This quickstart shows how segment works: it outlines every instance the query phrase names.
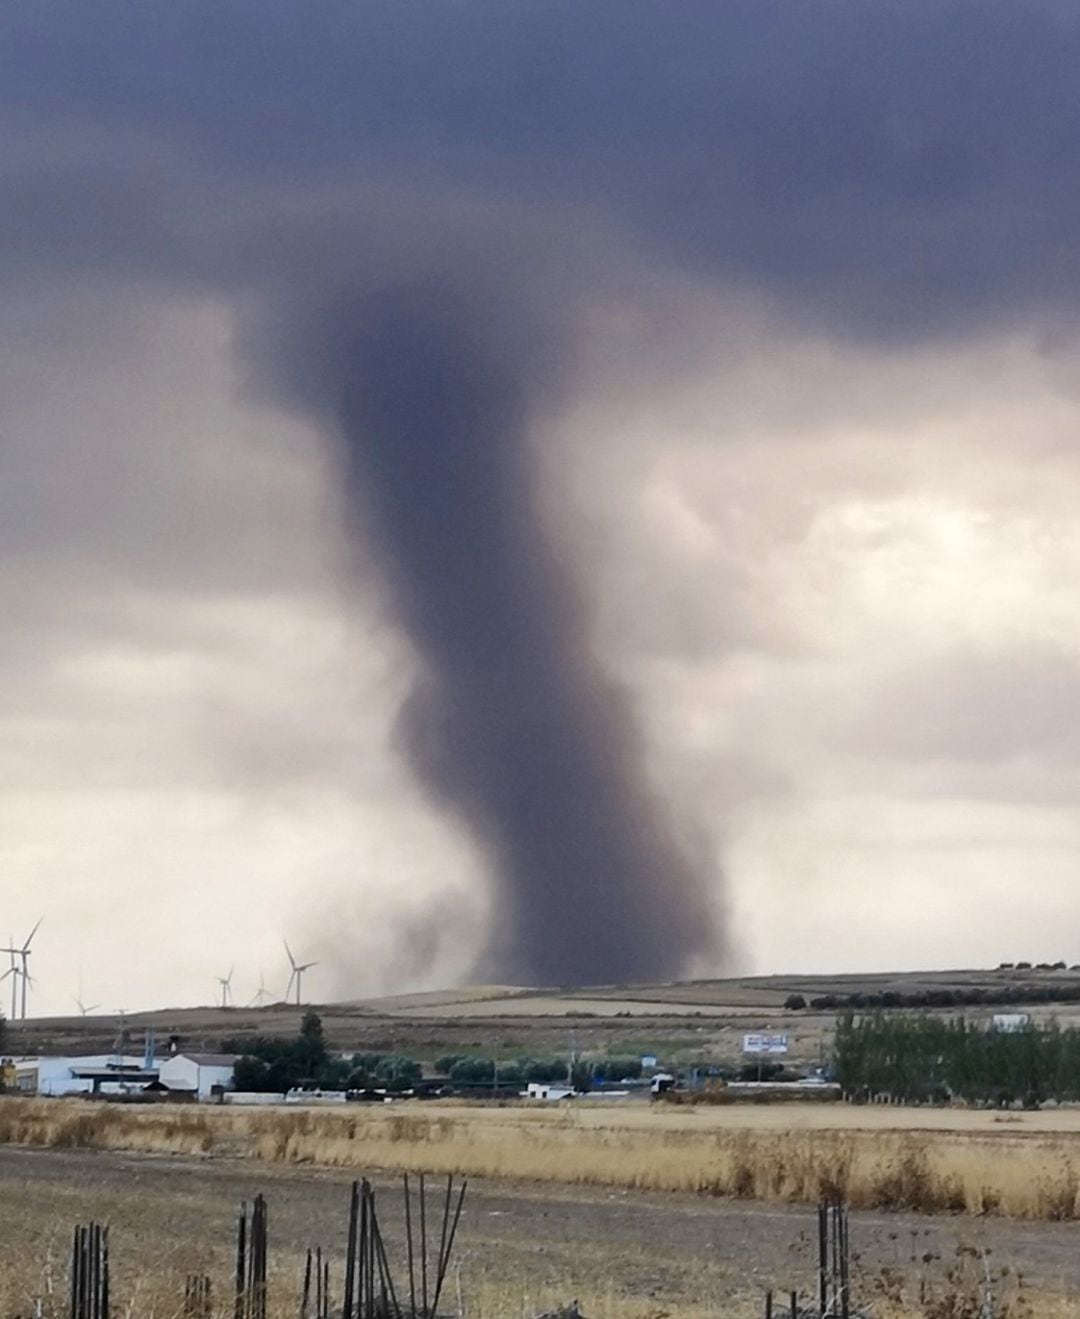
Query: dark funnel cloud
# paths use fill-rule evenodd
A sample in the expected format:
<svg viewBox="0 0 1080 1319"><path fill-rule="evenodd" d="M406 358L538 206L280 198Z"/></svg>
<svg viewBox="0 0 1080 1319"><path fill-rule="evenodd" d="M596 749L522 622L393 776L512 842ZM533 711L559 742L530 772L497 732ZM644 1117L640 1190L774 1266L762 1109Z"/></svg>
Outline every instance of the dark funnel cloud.
<svg viewBox="0 0 1080 1319"><path fill-rule="evenodd" d="M589 619L573 580L552 550L539 517L530 426L538 398L553 390L559 370L549 330L531 329L527 310L507 315L506 306L437 278L359 296L326 313L320 338L306 340L323 407L335 414L346 448L352 498L392 586L395 611L418 651L422 677L402 713L401 734L411 765L431 795L461 816L488 853L493 877L494 931L483 974L545 985L678 974L694 956L711 960L718 952L704 871L694 866L644 777L644 763L627 700L600 671L589 649Z"/></svg>

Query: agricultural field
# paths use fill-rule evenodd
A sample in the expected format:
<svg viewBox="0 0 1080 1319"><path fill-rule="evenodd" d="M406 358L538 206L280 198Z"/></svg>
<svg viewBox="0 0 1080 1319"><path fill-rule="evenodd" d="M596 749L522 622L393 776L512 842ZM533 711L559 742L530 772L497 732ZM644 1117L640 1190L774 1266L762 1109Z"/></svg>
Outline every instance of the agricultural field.
<svg viewBox="0 0 1080 1319"><path fill-rule="evenodd" d="M708 1315L744 1319L759 1315L765 1288L813 1290L814 1214L808 1206L757 1202L685 1192L475 1177L470 1180L444 1310L483 1319L522 1319L576 1299L588 1319L694 1319ZM320 1244L333 1260L332 1287L339 1289L350 1169L235 1157L0 1146L0 1302L6 1315L22 1314L40 1296L60 1310L71 1225L94 1218L109 1223L116 1313L174 1316L188 1272L209 1273L217 1300L228 1296L236 1207L261 1191L269 1204L270 1317L296 1316L305 1249ZM855 1298L871 1302L879 1319L977 1314L959 1307L981 1292L985 1262L997 1300L1011 1319L1072 1319L1080 1313L1064 1296L1080 1294L1079 1228L1071 1222L1041 1223L866 1209L851 1214ZM387 1171L373 1174L389 1249L399 1255L403 1228L398 1177Z"/></svg>
<svg viewBox="0 0 1080 1319"><path fill-rule="evenodd" d="M738 1058L743 1032L784 1030L791 1040L790 1061L797 1066L819 1062L829 1047L837 1011L788 1011L783 1006L789 995L800 994L808 1001L826 995L984 991L1018 998L1035 989L1059 990L1078 984L1077 971L1037 970L956 970L848 975L786 975L633 986L602 986L569 991L488 985L316 1006L331 1048L402 1053L429 1062L446 1053L505 1058L562 1054L569 1048L598 1056L656 1052L669 1063L732 1062ZM213 1052L225 1041L252 1035L294 1036L303 1010L280 1002L260 1009L239 1007L178 1008L127 1014L123 1026L138 1041L150 1026L161 1041L175 1034L183 1047ZM94 1052L112 1048L120 1023L116 1015L38 1019L9 1024L7 1046L11 1052ZM1036 1021L1052 1016L1065 1025L1080 1023L1080 1003L1022 1004ZM1000 1006L962 1009L974 1019L986 1018Z"/></svg>
<svg viewBox="0 0 1080 1319"><path fill-rule="evenodd" d="M271 1319L295 1315L302 1255L308 1245L325 1245L339 1261L348 1184L370 1173L385 1204L389 1237L399 1226L398 1178L404 1171L463 1174L471 1178L448 1312L524 1319L576 1298L588 1319L759 1315L766 1287L809 1289L813 1274L813 1206L824 1191L851 1204L855 1286L879 1319L970 1319L990 1277L1000 1319L1080 1319L1080 1109L1062 1106L1032 1112L828 1104L763 1105L586 1100L558 1106L447 1101L277 1109L103 1104L4 1098L0 1108L0 1305L12 1316L52 1289L59 1296L70 1227L93 1216L111 1222L120 1313L174 1317L185 1271L204 1270L225 1281L237 1204L261 1189L271 1206ZM788 995L905 993L1061 983L1072 973L1037 971L846 977L783 977L551 992L494 986L319 1007L327 1041L333 1048L397 1051L431 1065L448 1052L502 1060L579 1052L599 1058L650 1052L677 1063L736 1061L743 1031L782 1030L791 1037L790 1063L809 1064L829 1055L837 1012L784 1009ZM240 1036L295 1036L302 1010L279 1003L263 1009L172 1009L127 1017L128 1039L138 1043L146 1026L200 1050ZM11 1051L108 1049L116 1038L116 1018L34 1020L8 1028ZM1080 1021L1080 1004L1024 1004L1035 1020ZM962 1009L976 1019L992 1009Z"/></svg>
<svg viewBox="0 0 1080 1319"><path fill-rule="evenodd" d="M567 1106L439 1102L280 1109L111 1105L77 1101L6 1099L0 1103L0 1142L18 1146L250 1158L266 1164L308 1164L357 1170L426 1171L620 1190L682 1192L768 1202L814 1204L822 1193L839 1194L856 1208L944 1212L1048 1221L1080 1218L1080 1112L1069 1108L1029 1114L831 1105L783 1106L613 1105L586 1101Z"/></svg>
<svg viewBox="0 0 1080 1319"><path fill-rule="evenodd" d="M480 1179L469 1182L446 1310L495 1319L530 1315L577 1298L584 1314L598 1319L759 1315L765 1288L812 1290L814 1215L804 1207L757 1204L708 1196ZM39 1294L61 1293L71 1224L95 1217L110 1223L114 1288L121 1313L174 1315L187 1272L210 1273L218 1297L227 1293L236 1207L261 1190L269 1205L270 1313L295 1315L306 1246L322 1245L334 1260L335 1286L339 1286L349 1171L221 1158L0 1148L0 1303L13 1315ZM976 1293L982 1258L990 1261L997 1298L1011 1304L1010 1314L1049 1319L1080 1314L1063 1301L1065 1291L1080 1291L1080 1256L1075 1225L861 1211L851 1215L856 1291L882 1318L929 1313L925 1305ZM402 1234L400 1187L392 1174L375 1174L386 1236L396 1249Z"/></svg>

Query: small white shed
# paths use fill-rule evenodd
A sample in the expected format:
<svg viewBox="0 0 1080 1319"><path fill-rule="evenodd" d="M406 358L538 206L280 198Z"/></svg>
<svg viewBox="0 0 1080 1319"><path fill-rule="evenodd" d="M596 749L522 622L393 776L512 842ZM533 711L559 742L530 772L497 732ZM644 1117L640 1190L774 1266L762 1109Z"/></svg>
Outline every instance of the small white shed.
<svg viewBox="0 0 1080 1319"><path fill-rule="evenodd" d="M572 1087L566 1085L554 1083L527 1083L526 1098L550 1101L557 1101L575 1096L575 1092Z"/></svg>
<svg viewBox="0 0 1080 1319"><path fill-rule="evenodd" d="M160 1083L170 1090L181 1092L194 1092L198 1101L204 1101L233 1088L236 1055L226 1054L210 1054L178 1053L167 1058L160 1066L159 1077Z"/></svg>

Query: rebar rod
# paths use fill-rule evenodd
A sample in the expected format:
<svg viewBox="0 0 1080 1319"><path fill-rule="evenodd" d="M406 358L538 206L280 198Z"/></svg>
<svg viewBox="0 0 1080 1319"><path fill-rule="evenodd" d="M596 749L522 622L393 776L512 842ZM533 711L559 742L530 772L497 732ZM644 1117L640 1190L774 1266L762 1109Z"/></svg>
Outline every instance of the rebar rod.
<svg viewBox="0 0 1080 1319"><path fill-rule="evenodd" d="M355 1270L357 1246L359 1195L359 1182L353 1182L351 1191L343 1302L343 1319L353 1319L355 1287Z"/></svg>
<svg viewBox="0 0 1080 1319"><path fill-rule="evenodd" d="M410 1302L410 1319L416 1319L415 1275L411 1205L411 1199L408 1172L403 1174L404 1188L405 1213Z"/></svg>
<svg viewBox="0 0 1080 1319"><path fill-rule="evenodd" d="M463 1179L460 1188L454 1215L447 1239L444 1253L439 1262L436 1284L435 1294L432 1307L433 1313L437 1313L437 1307L443 1284L447 1272L468 1183L467 1179Z"/></svg>
<svg viewBox="0 0 1080 1319"><path fill-rule="evenodd" d="M309 1319L309 1312L312 1270L313 1263L312 1252L309 1246L306 1256L301 1298L300 1313L301 1319Z"/></svg>
<svg viewBox="0 0 1080 1319"><path fill-rule="evenodd" d="M422 1287L422 1313L423 1319L429 1319L427 1275L426 1201L425 1175L420 1171L419 1176L420 1210L421 1281Z"/></svg>
<svg viewBox="0 0 1080 1319"><path fill-rule="evenodd" d="M385 1311L387 1297L392 1305L396 1319L402 1319L402 1314L395 1289L383 1238L376 1219L375 1239L383 1290L383 1306Z"/></svg>
<svg viewBox="0 0 1080 1319"><path fill-rule="evenodd" d="M819 1313L823 1318L827 1312L827 1266L828 1224L826 1203L822 1201L818 1207L818 1288Z"/></svg>
<svg viewBox="0 0 1080 1319"><path fill-rule="evenodd" d="M244 1302L246 1278L246 1252L247 1230L246 1203L242 1203L238 1223L235 1280L235 1292L234 1319L244 1319Z"/></svg>

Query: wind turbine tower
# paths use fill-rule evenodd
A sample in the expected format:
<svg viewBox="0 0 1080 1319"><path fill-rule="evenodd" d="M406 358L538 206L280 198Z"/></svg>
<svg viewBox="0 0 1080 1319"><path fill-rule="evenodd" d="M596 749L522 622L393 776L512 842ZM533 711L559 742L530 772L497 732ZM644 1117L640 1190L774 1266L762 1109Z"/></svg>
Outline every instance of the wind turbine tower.
<svg viewBox="0 0 1080 1319"><path fill-rule="evenodd" d="M231 982L234 970L232 966L227 976L223 977L215 977L221 987L221 1008L224 1009L231 1005L232 999Z"/></svg>
<svg viewBox="0 0 1080 1319"><path fill-rule="evenodd" d="M259 986L254 995L251 1006L262 1007L271 997L270 991L266 989L263 972L260 970L260 977Z"/></svg>
<svg viewBox="0 0 1080 1319"><path fill-rule="evenodd" d="M78 979L78 991L73 1000L79 1010L80 1016L85 1017L99 1008L101 1004L90 1005L86 1005L82 997L84 991L83 984L82 972L80 967Z"/></svg>
<svg viewBox="0 0 1080 1319"><path fill-rule="evenodd" d="M0 982L10 977L12 981L12 1002L10 1020L17 1020L19 971L14 950L9 948L10 960L9 968L0 977Z"/></svg>
<svg viewBox="0 0 1080 1319"><path fill-rule="evenodd" d="M13 975L12 1004L12 1019L25 1020L27 1013L27 996L28 986L34 983L29 971L29 957L33 939L44 917L38 919L22 946L15 946L13 937L10 947L1 951L7 951L11 958L11 965L0 981L9 975Z"/></svg>
<svg viewBox="0 0 1080 1319"><path fill-rule="evenodd" d="M295 982L296 990L295 1004L301 1006L302 976L304 972L314 966L318 965L318 961L312 961L298 965L287 942L283 940L291 968L290 975L285 994L285 1002L289 1002L289 995Z"/></svg>

